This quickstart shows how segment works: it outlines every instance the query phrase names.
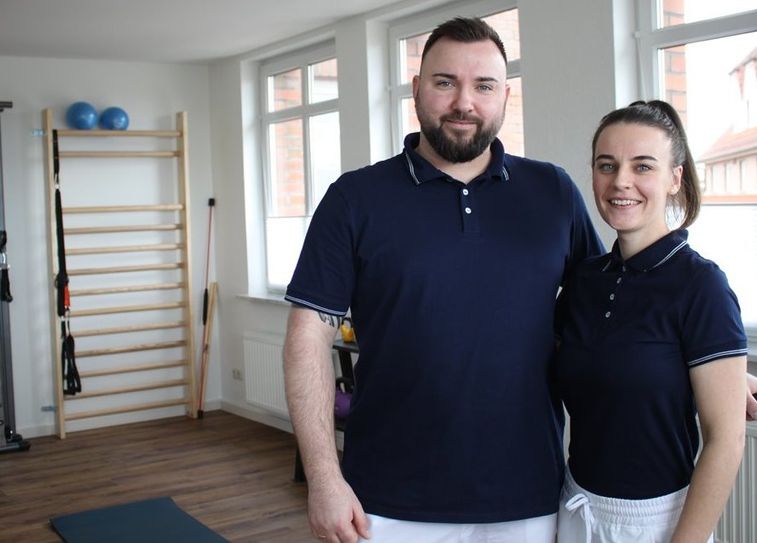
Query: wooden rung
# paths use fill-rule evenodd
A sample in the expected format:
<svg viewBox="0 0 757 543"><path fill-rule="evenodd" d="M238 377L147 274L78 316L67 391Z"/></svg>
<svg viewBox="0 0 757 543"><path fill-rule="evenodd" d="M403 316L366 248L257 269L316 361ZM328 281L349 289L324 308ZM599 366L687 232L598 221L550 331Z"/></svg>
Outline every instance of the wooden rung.
<svg viewBox="0 0 757 543"><path fill-rule="evenodd" d="M172 322L158 323L136 325L116 327L96 329L80 330L76 331L76 337L85 337L137 332L180 328L184 327L187 323L183 321L176 321Z"/></svg>
<svg viewBox="0 0 757 543"><path fill-rule="evenodd" d="M171 158L180 156L179 151L172 151L59 151L59 158L135 158L142 157L165 158Z"/></svg>
<svg viewBox="0 0 757 543"><path fill-rule="evenodd" d="M97 377L135 372L150 371L162 369L167 369L185 366L189 363L186 359L166 362L161 362L145 364L122 366L110 368L85 371L80 371L80 378L86 378Z"/></svg>
<svg viewBox="0 0 757 543"><path fill-rule="evenodd" d="M175 138L181 136L181 132L172 130L86 130L64 129L59 129L57 132L59 137L146 137L169 138Z"/></svg>
<svg viewBox="0 0 757 543"><path fill-rule="evenodd" d="M65 414L64 420L68 421L118 414L146 410L162 408L183 405L189 405L190 401L186 399L178 399L164 401L139 404L129 406L117 407L71 413Z"/></svg>
<svg viewBox="0 0 757 543"><path fill-rule="evenodd" d="M185 244L177 243L170 244L151 244L127 246L94 247L82 248L78 248L68 249L65 251L67 256L90 255L118 253L137 252L169 251L183 249Z"/></svg>
<svg viewBox="0 0 757 543"><path fill-rule="evenodd" d="M81 235L92 234L115 233L150 231L170 231L183 229L181 224L154 224L150 225L123 225L119 226L89 227L67 228L63 231L65 235Z"/></svg>
<svg viewBox="0 0 757 543"><path fill-rule="evenodd" d="M69 293L71 297L97 295L116 294L138 292L165 290L171 290L184 288L185 282L173 282L173 283L138 285L117 287L84 289L72 290Z"/></svg>
<svg viewBox="0 0 757 543"><path fill-rule="evenodd" d="M150 350L168 349L173 348L182 347L186 345L186 340L178 340L176 341L142 344L125 347L119 347L79 351L75 351L75 357L80 358L100 356L133 352L138 352Z"/></svg>
<svg viewBox="0 0 757 543"><path fill-rule="evenodd" d="M112 206L93 206L67 207L62 210L64 214L100 213L121 212L136 212L159 211L180 211L185 207L181 204L156 204L152 205L134 205Z"/></svg>
<svg viewBox="0 0 757 543"><path fill-rule="evenodd" d="M87 309L71 311L69 317L80 317L100 315L136 312L151 311L173 309L182 308L186 306L185 302L181 301L179 302L173 302L158 304L141 305L121 306Z"/></svg>
<svg viewBox="0 0 757 543"><path fill-rule="evenodd" d="M184 262L177 262L175 263L127 266L98 268L86 268L70 270L67 272L69 276L94 275L104 274L127 273L131 272L150 271L177 269L184 268Z"/></svg>
<svg viewBox="0 0 757 543"><path fill-rule="evenodd" d="M189 383L187 379L178 379L142 384L138 384L115 388L95 390L89 390L67 398L68 401L110 395L122 394L167 388L172 388L180 386L185 386Z"/></svg>

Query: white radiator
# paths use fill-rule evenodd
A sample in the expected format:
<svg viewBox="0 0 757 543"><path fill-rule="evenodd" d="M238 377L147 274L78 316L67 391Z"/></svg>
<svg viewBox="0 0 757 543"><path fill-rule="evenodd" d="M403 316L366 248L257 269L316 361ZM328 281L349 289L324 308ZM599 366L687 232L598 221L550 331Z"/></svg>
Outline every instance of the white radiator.
<svg viewBox="0 0 757 543"><path fill-rule="evenodd" d="M283 345L283 338L265 336L257 334L245 334L243 342L245 373L246 402L275 414L288 418L288 410L285 397L282 357Z"/></svg>
<svg viewBox="0 0 757 543"><path fill-rule="evenodd" d="M734 488L715 532L715 540L720 543L752 543L757 542L757 423L747 423L746 445L741 467L737 476Z"/></svg>

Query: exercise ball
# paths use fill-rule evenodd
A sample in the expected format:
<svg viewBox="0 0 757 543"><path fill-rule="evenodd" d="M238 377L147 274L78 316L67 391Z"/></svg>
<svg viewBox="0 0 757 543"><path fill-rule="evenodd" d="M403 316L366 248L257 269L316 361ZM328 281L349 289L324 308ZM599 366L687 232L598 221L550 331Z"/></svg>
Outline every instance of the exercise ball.
<svg viewBox="0 0 757 543"><path fill-rule="evenodd" d="M103 129L114 130L126 130L129 123L129 118L126 112L122 109L118 107L109 107L102 112L100 116L100 125Z"/></svg>
<svg viewBox="0 0 757 543"><path fill-rule="evenodd" d="M96 125L97 119L97 113L94 107L86 102L81 101L71 104L68 108L66 114L66 122L69 127L76 129L91 129Z"/></svg>

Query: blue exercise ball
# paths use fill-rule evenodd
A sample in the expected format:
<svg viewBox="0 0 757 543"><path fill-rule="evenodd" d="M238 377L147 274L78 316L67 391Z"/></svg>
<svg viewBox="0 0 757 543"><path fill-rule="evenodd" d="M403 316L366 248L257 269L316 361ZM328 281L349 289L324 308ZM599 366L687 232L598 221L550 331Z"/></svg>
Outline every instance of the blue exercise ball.
<svg viewBox="0 0 757 543"><path fill-rule="evenodd" d="M100 125L103 129L114 130L126 130L129 123L129 118L127 113L122 109L118 107L109 107L102 112L100 116Z"/></svg>
<svg viewBox="0 0 757 543"><path fill-rule="evenodd" d="M76 129L91 129L97 124L97 113L94 107L86 102L80 101L72 104L68 107L66 114L66 122L69 127Z"/></svg>

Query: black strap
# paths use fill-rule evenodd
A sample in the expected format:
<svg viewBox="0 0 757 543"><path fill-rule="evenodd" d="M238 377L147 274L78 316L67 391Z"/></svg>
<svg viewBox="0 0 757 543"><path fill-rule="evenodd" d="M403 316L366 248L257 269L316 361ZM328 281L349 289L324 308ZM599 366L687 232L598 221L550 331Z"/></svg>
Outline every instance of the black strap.
<svg viewBox="0 0 757 543"><path fill-rule="evenodd" d="M69 318L70 304L68 290L69 279L66 266L62 203L59 175L60 171L58 140L58 131L53 129L53 161L55 192L55 209L56 231L58 258L58 273L55 280L57 292L57 311L61 321L61 353L63 380L63 393L67 395L74 395L81 391L81 381L75 360L75 341L70 332L70 322Z"/></svg>
<svg viewBox="0 0 757 543"><path fill-rule="evenodd" d="M8 302L8 303L12 302L13 298L10 291L9 268L6 251L7 237L7 232L4 230L0 230L0 301Z"/></svg>
<svg viewBox="0 0 757 543"><path fill-rule="evenodd" d="M61 353L63 377L63 393L66 395L74 395L81 391L81 382L75 359L75 342L73 337L67 329L66 322L61 322L61 334L63 338L62 343Z"/></svg>
<svg viewBox="0 0 757 543"><path fill-rule="evenodd" d="M69 281L66 265L64 232L63 223L62 202L59 179L60 166L59 165L58 134L57 130L53 130L53 156L54 170L55 192L55 209L56 231L58 262L58 273L55 280L55 284L57 289L57 312L60 317L65 316L68 305L66 291Z"/></svg>

